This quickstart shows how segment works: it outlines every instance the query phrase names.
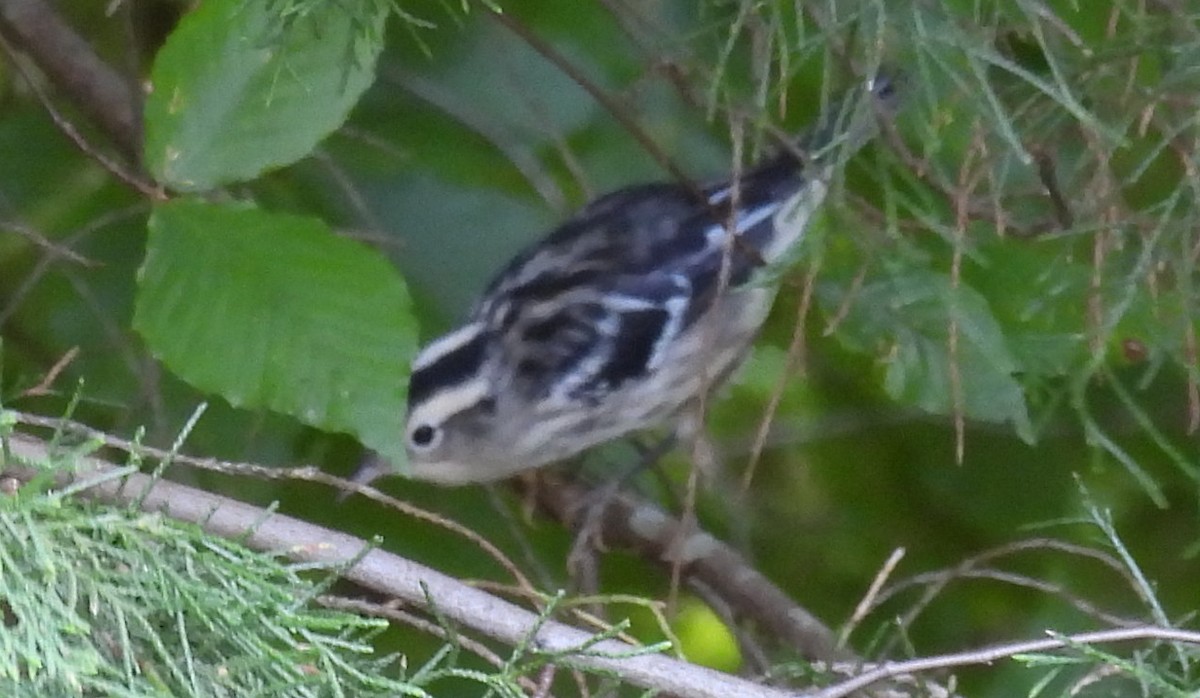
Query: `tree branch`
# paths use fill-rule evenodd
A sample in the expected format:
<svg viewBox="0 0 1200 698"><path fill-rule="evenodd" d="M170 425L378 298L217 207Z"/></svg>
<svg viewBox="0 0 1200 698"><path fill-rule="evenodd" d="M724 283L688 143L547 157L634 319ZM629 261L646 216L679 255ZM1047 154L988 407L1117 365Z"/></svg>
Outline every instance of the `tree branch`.
<svg viewBox="0 0 1200 698"><path fill-rule="evenodd" d="M810 660L829 662L856 661L854 654L839 646L835 633L805 609L798 605L768 579L746 562L737 551L705 532L688 526L654 506L625 494L616 494L599 506L604 506L599 528L605 544L634 549L647 558L668 566L679 565L685 578L695 579L722 598L737 617L750 620L781 642ZM546 476L533 480L521 480L520 485L527 489L539 506L574 531L585 525L590 505L596 505L594 492L579 484Z"/></svg>
<svg viewBox="0 0 1200 698"><path fill-rule="evenodd" d="M115 470L115 465L90 456L79 458L75 480L98 481L81 495L114 504L135 505L146 511L160 512L177 520L195 523L213 534L240 541L254 549L280 552L299 562L336 566L359 560L341 574L350 581L424 609L432 599L441 616L511 646L525 644L541 652L570 654L571 665L613 672L632 684L666 693L701 698L786 698L793 694L657 654L628 656L643 649L614 639L591 643L594 635L554 621L542 621L534 614L422 565L371 546L367 541L210 493L138 473L117 479L103 477ZM44 462L52 456L45 443L26 436L14 435L6 440L9 452L22 462ZM15 475L25 480L36 474L31 468L12 470Z"/></svg>
<svg viewBox="0 0 1200 698"><path fill-rule="evenodd" d="M141 144L141 125L137 95L126 78L103 61L83 39L43 0L0 0L0 30L48 76L76 106L113 139L123 154L133 162L140 162Z"/></svg>
<svg viewBox="0 0 1200 698"><path fill-rule="evenodd" d="M1053 637L1039 640L1021 641L957 653L880 664L851 679L836 684L813 694L810 698L845 698L868 686L898 676L911 676L919 672L974 665L984 665L1023 654L1039 653L1067 647L1138 640L1156 640L1200 645L1200 632L1157 626L1144 626L1133 628L1122 628L1066 635L1051 633Z"/></svg>

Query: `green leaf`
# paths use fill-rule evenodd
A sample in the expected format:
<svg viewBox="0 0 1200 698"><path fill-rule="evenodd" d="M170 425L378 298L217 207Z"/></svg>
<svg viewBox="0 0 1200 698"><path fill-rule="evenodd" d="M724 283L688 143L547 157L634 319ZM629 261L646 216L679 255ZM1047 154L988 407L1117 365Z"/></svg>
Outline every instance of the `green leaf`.
<svg viewBox="0 0 1200 698"><path fill-rule="evenodd" d="M991 422L1011 422L1023 441L1035 440L1021 384L1014 378L1019 368L984 297L966 285L953 286L945 276L929 270L890 271L866 284L850 299L850 308L838 328L838 336L845 344L859 351L876 350L885 369L884 386L891 398L934 414L953 414L956 400L952 371L957 372L962 410L967 418ZM833 315L845 301L850 284L830 281L819 285L818 296L827 313ZM957 349L953 358L950 349L950 327L957 323Z"/></svg>
<svg viewBox="0 0 1200 698"><path fill-rule="evenodd" d="M350 433L400 466L404 461L401 435L409 364L416 350L416 333L408 293L401 279L383 258L362 245L333 235L322 222L309 218L265 212L248 205L177 201L159 205L151 216L146 258L140 272L134 324L154 353L174 372L201 390L217 393L236 406L272 409L324 430Z"/></svg>
<svg viewBox="0 0 1200 698"><path fill-rule="evenodd" d="M995 236L981 235L975 249L984 263L965 266L963 275L968 284L989 299L989 308L1004 329L1007 342L1027 383L1040 379L1056 379L1067 375L1085 365L1091 352L1087 338L1086 314L1080 310L1087 307L1094 272L1089 257L1078 253L1072 240L1062 239L1006 240Z"/></svg>
<svg viewBox="0 0 1200 698"><path fill-rule="evenodd" d="M311 3L289 15L270 0L206 0L181 20L155 59L145 111L147 165L160 182L180 190L195 191L257 176L264 170L288 164L306 156L320 140L343 123L354 104L373 79L375 61L382 46L383 22L387 15L387 3L375 0Z"/></svg>

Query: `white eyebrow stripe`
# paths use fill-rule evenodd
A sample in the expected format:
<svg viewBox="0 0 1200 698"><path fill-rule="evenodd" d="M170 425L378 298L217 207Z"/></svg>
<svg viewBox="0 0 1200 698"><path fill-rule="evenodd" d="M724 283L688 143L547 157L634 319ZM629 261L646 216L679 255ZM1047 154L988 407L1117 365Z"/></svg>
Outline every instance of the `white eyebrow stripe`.
<svg viewBox="0 0 1200 698"><path fill-rule="evenodd" d="M413 406L407 421L409 425L423 425L440 426L450 417L463 411L481 402L488 394L488 382L483 380L474 379L450 388L440 390L432 394L421 403Z"/></svg>
<svg viewBox="0 0 1200 698"><path fill-rule="evenodd" d="M423 369L434 363L439 359L469 343L479 335L482 327L482 323L471 322L456 330L437 339L422 349L412 363L411 370L415 372Z"/></svg>

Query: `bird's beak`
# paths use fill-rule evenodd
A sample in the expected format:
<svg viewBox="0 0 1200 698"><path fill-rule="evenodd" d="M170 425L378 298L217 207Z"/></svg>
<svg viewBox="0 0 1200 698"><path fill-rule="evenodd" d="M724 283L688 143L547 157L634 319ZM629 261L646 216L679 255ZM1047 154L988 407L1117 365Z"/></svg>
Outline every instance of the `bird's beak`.
<svg viewBox="0 0 1200 698"><path fill-rule="evenodd" d="M350 481L360 485L369 485L383 477L396 474L395 470L389 462L377 453L371 452L364 457L355 473L351 476ZM338 495L337 501L342 502L355 492L346 489Z"/></svg>

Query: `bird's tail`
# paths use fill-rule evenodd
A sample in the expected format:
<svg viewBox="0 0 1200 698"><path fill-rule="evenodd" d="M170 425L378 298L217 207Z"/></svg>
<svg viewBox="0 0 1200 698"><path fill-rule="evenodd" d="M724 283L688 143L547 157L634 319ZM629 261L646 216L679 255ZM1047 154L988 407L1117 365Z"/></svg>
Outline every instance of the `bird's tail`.
<svg viewBox="0 0 1200 698"><path fill-rule="evenodd" d="M803 158L808 163L828 163L849 158L877 135L882 122L893 118L900 105L902 93L902 79L899 75L880 73L866 81L862 88L852 90L844 97L836 108L828 110L820 116L817 123L798 139L796 145L799 152L785 151L792 156Z"/></svg>
<svg viewBox="0 0 1200 698"><path fill-rule="evenodd" d="M852 90L838 105L820 118L815 126L793 144L749 171L728 187L738 189L744 202L765 212L763 223L743 228L743 240L760 253L760 262L770 267L789 266L812 217L824 201L831 176L835 169L877 135L882 121L893 117L898 107L900 94L898 78L890 75L876 75L860 89ZM754 276L765 279L775 276L769 273Z"/></svg>

